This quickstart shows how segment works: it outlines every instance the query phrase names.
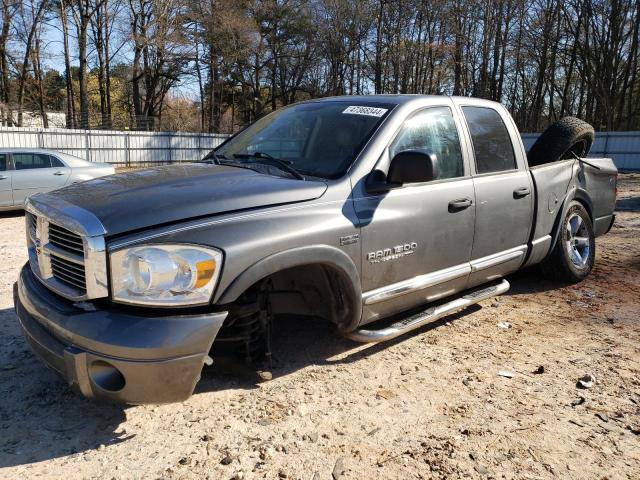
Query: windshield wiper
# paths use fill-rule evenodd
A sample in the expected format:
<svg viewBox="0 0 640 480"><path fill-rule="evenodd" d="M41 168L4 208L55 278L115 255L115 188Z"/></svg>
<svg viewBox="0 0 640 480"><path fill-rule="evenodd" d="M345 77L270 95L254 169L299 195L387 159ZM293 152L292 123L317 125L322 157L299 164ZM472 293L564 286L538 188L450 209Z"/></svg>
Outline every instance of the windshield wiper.
<svg viewBox="0 0 640 480"><path fill-rule="evenodd" d="M252 158L256 159L255 163L260 163L273 166L289 173L299 180L306 180L305 176L303 175L291 165L291 162L275 158L269 154L264 152L254 152L252 153L239 153L232 155L237 158Z"/></svg>
<svg viewBox="0 0 640 480"><path fill-rule="evenodd" d="M217 157L214 164L219 165L230 166L240 168L257 171L255 166L253 167L246 162L236 161L237 160L232 160L225 158Z"/></svg>
<svg viewBox="0 0 640 480"><path fill-rule="evenodd" d="M199 161L196 163L210 163L219 164L219 160L222 159L227 159L227 157L223 154L218 154L214 151L211 151L204 157Z"/></svg>

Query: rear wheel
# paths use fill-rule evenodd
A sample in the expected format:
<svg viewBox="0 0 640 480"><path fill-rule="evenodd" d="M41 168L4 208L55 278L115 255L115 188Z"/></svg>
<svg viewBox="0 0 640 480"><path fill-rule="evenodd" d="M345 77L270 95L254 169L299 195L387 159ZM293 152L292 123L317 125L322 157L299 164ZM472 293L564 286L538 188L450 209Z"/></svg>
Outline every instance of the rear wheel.
<svg viewBox="0 0 640 480"><path fill-rule="evenodd" d="M572 283L580 282L587 277L593 268L595 257L595 237L591 220L588 213L582 204L574 201L568 210L561 225L558 239L552 253L543 266L544 270L551 276L556 279Z"/></svg>

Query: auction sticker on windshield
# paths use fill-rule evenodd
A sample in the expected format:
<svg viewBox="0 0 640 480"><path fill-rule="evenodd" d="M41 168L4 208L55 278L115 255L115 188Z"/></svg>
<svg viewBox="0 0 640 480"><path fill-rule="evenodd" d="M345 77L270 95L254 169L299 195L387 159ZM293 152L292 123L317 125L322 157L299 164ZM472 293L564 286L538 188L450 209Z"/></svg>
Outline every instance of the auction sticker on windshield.
<svg viewBox="0 0 640 480"><path fill-rule="evenodd" d="M379 117L383 116L388 110L384 108L371 107L365 106L349 106L341 113L346 114L352 114Z"/></svg>

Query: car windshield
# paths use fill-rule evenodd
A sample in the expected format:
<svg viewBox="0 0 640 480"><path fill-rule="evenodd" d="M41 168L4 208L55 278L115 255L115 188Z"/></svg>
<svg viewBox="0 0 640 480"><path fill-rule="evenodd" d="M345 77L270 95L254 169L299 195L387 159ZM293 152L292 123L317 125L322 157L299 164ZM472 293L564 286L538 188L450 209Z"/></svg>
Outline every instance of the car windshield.
<svg viewBox="0 0 640 480"><path fill-rule="evenodd" d="M260 119L225 143L205 158L217 157L221 162L225 159L246 162L269 163L273 166L278 162L281 167L289 166L289 171L298 172L303 175L332 179L338 178L344 174L378 126L394 106L390 104L368 103L366 105L341 101L331 102L324 101L298 104L278 110Z"/></svg>

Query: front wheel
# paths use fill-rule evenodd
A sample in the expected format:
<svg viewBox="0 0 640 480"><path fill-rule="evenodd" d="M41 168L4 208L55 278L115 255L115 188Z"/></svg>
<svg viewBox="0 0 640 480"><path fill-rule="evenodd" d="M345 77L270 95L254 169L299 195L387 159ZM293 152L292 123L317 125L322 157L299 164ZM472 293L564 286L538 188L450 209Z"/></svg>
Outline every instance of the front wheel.
<svg viewBox="0 0 640 480"><path fill-rule="evenodd" d="M543 265L544 270L553 278L571 283L576 283L585 279L593 268L595 257L595 237L590 217L583 205L574 201L570 206L562 222L559 236L553 251Z"/></svg>

